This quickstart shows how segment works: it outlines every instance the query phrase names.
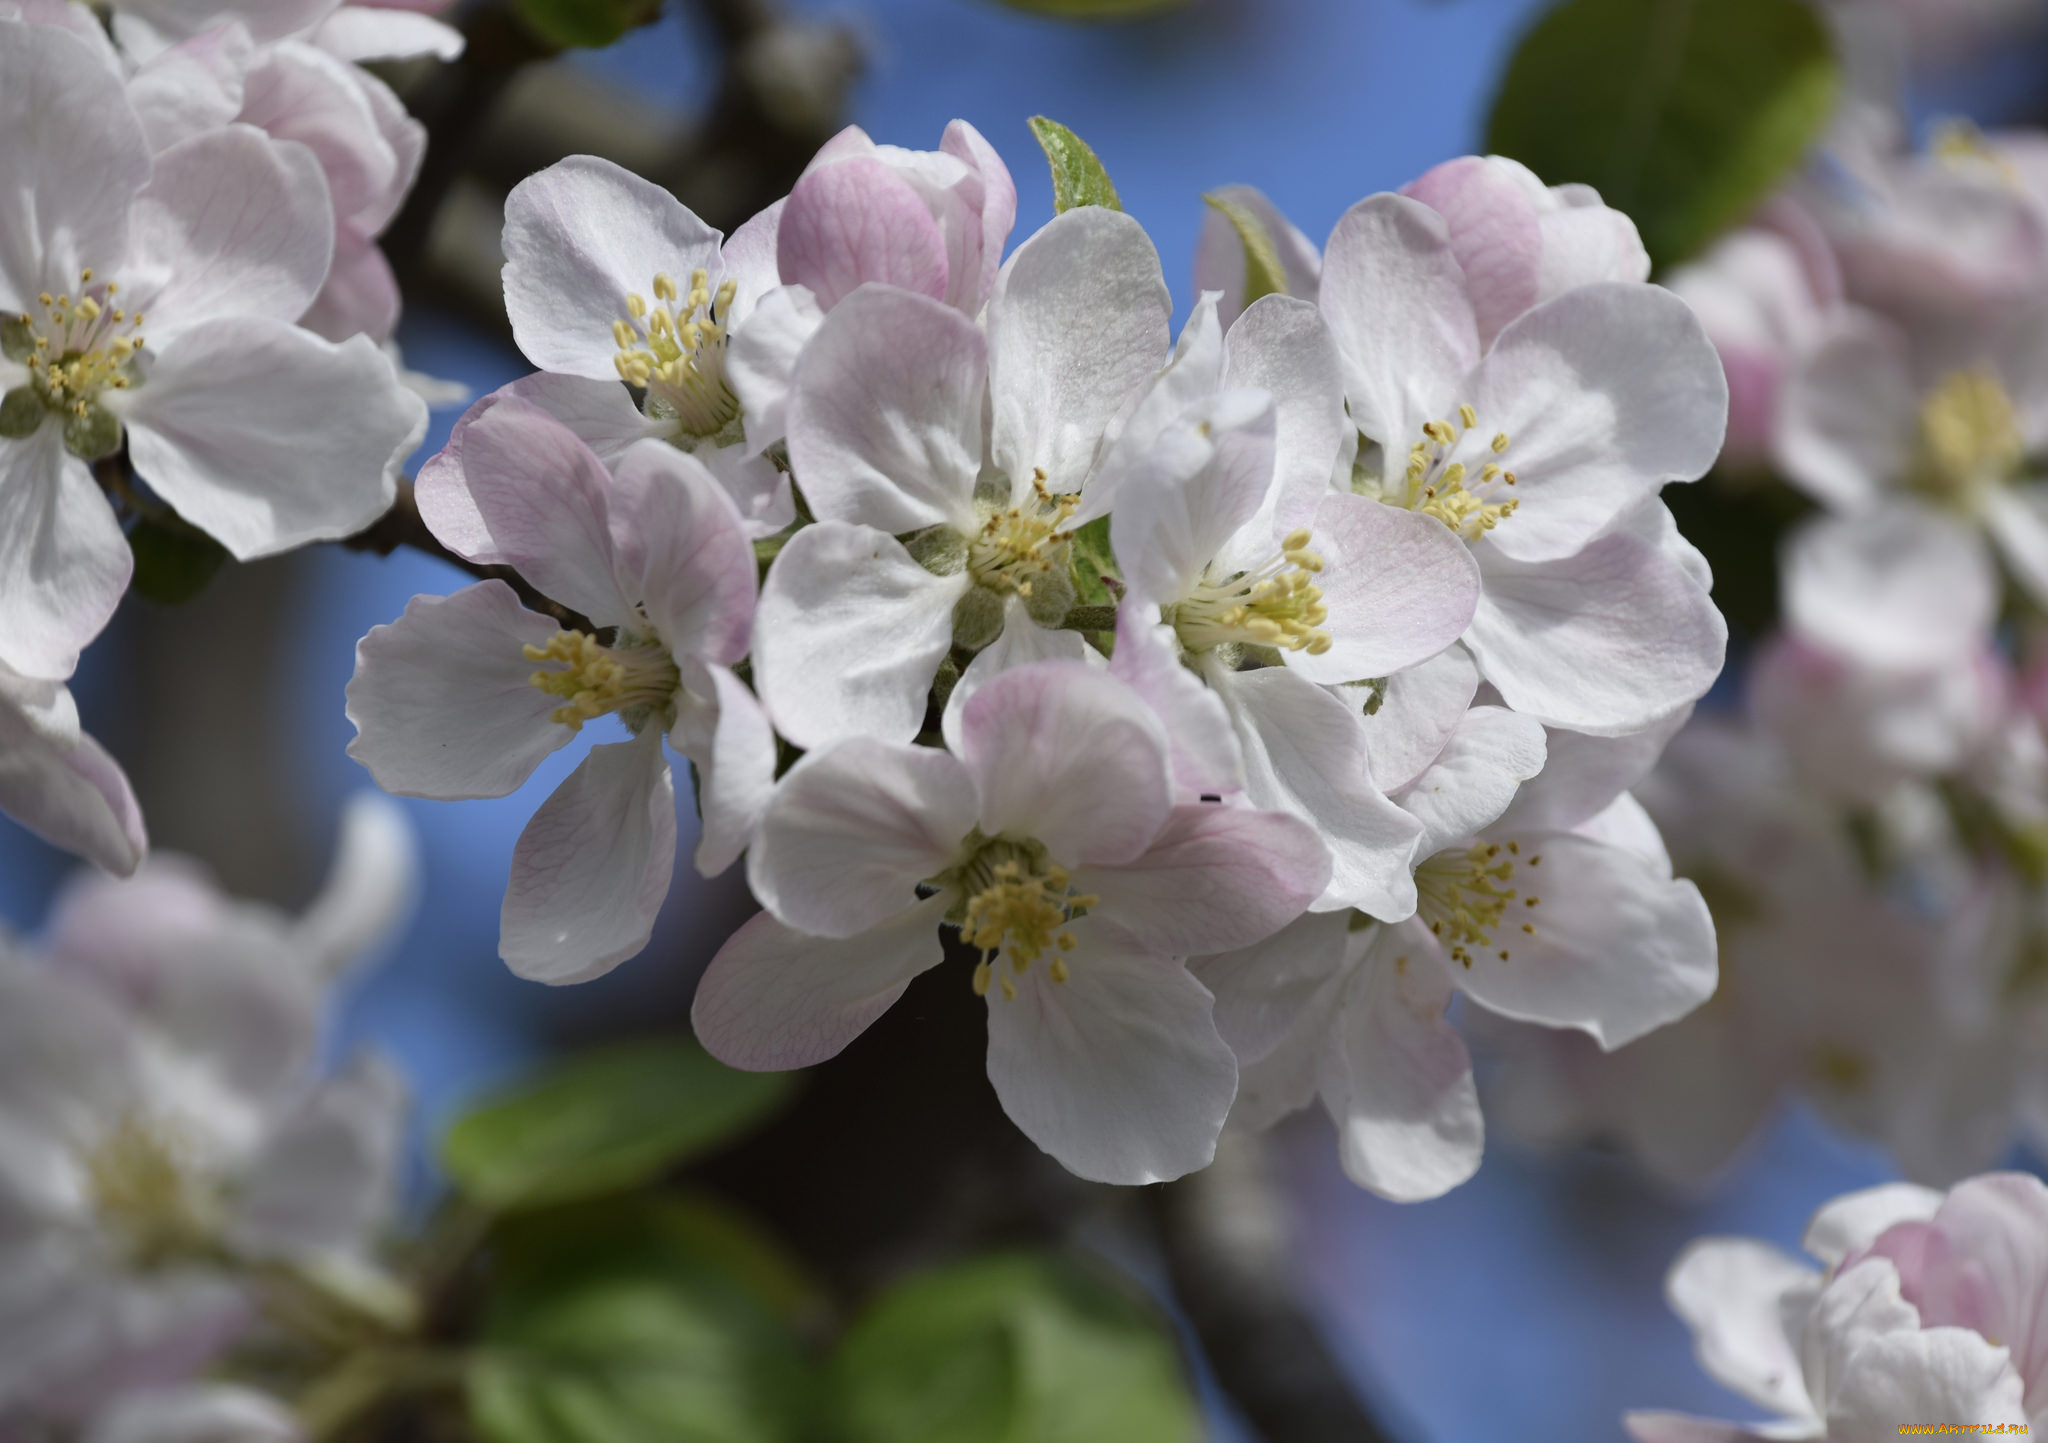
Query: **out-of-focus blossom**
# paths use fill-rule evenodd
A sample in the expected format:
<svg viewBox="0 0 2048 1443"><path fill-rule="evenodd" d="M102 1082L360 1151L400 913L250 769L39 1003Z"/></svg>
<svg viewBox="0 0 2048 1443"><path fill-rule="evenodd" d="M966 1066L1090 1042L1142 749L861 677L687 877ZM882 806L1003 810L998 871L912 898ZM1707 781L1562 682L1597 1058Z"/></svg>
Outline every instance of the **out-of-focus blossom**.
<svg viewBox="0 0 2048 1443"><path fill-rule="evenodd" d="M729 668L744 656L754 612L756 563L743 520L726 492L696 459L657 440L632 448L613 472L567 428L536 406L505 398L471 424L465 443L464 495L475 529L440 538L471 561L509 566L614 637L609 641L524 608L504 581L485 581L448 597L418 596L395 624L374 629L361 641L347 709L359 732L349 749L388 792L447 800L509 795L589 721L616 714L633 739L596 747L532 818L516 848L501 924L501 954L520 975L559 984L597 976L644 948L670 883L676 843L675 797L663 736L697 767L705 823L695 862L708 875L724 870L748 844L773 780L776 744L760 704Z"/></svg>
<svg viewBox="0 0 2048 1443"><path fill-rule="evenodd" d="M83 1430L82 1443L300 1443L306 1436L296 1417L276 1399L252 1389L222 1383L191 1383L141 1390L94 1412Z"/></svg>
<svg viewBox="0 0 2048 1443"><path fill-rule="evenodd" d="M195 865L159 855L129 882L85 876L60 896L40 956L9 947L0 958L0 1029L0 1275L0 1413L62 1421L98 1413L126 1391L183 1383L260 1321L261 1300L249 1281L266 1266L300 1278L369 1274L373 1234L389 1213L404 1097L391 1071L369 1057L324 1080L312 1073L325 990L338 971L386 935L407 907L413 874L409 836L391 803L368 798L351 806L327 891L298 919L223 897Z"/></svg>
<svg viewBox="0 0 2048 1443"><path fill-rule="evenodd" d="M1349 414L1364 438L1353 488L1442 522L1471 547L1483 580L1482 600L1463 644L1510 707L1550 724L1609 735L1639 730L1697 699L1721 668L1726 632L1692 548L1644 508L1666 482L1696 479L1718 453L1726 417L1726 386L1719 362L1691 309L1660 287L1611 282L1580 285L1524 312L1483 347L1475 297L1446 220L1416 199L1383 194L1360 203L1341 219L1326 248L1321 303L1343 353ZM1600 244L1567 231L1556 242L1575 261L1600 252Z"/></svg>
<svg viewBox="0 0 2048 1443"><path fill-rule="evenodd" d="M2048 1188L2031 1175L1996 1173L1970 1178L1945 1194L1900 1183L1838 1198L1813 1217L1802 1243L1824 1267L1818 1270L1763 1242L1738 1238L1707 1238L1692 1244L1673 1266L1666 1285L1670 1304L1693 1331L1701 1365L1720 1382L1776 1417L1754 1425L1723 1424L1667 1413L1631 1413L1626 1426L1639 1443L1805 1439L1873 1443L1915 1423L2023 1431L2048 1425L2048 1344L2040 1325L2048 1297Z"/></svg>
<svg viewBox="0 0 2048 1443"><path fill-rule="evenodd" d="M733 935L701 982L691 1015L699 1038L725 1062L757 1070L802 1067L838 1053L897 999L912 978L943 960L939 926L952 926L983 955L972 984L988 1001L990 1078L1010 1117L1039 1145L1084 1178L1130 1184L1167 1180L1207 1164L1236 1087L1236 1067L1211 1018L1211 996L1178 958L1224 937L1246 945L1283 927L1324 890L1330 863L1313 830L1290 816L1175 800L1167 740L1158 720L1129 687L1082 663L1049 660L991 678L962 708L958 754L855 737L804 759L777 791L750 857L750 882L768 910Z"/></svg>
<svg viewBox="0 0 2048 1443"><path fill-rule="evenodd" d="M336 345L294 325L326 281L333 242L332 212L312 154L240 125L196 136L153 157L119 82L76 37L52 27L0 21L0 104L14 107L10 220L0 241L0 306L8 316L0 344L0 662L30 676L67 677L83 644L100 630L126 586L133 558L90 468L125 445L134 470L183 516L243 559L354 532L390 506L388 465L423 434L426 407L399 386L389 363L367 337Z"/></svg>
<svg viewBox="0 0 2048 1443"><path fill-rule="evenodd" d="M1500 707L1469 711L1434 764L1397 797L1426 827L1414 883L1421 901L1415 918L1390 925L1352 912L1308 916L1269 940L1236 953L1195 959L1192 970L1217 994L1217 1022L1243 1068L1237 1115L1260 1127L1320 1096L1339 1131L1340 1160L1355 1182L1402 1201L1436 1196L1468 1178L1479 1164L1484 1131L1467 1045L1444 1016L1456 992L1498 1015L1585 1032L1604 1050L1622 1047L1692 1011L1713 992L1716 975L1714 927L1697 888L1674 877L1655 827L1622 788L1635 768L1612 752L1654 755L1654 748L1571 737L1548 763L1542 727Z"/></svg>
<svg viewBox="0 0 2048 1443"><path fill-rule="evenodd" d="M54 845L85 858L120 876L134 872L147 850L147 838L138 803L123 771L98 742L81 731L75 704L63 683L24 678L0 666L0 810Z"/></svg>
<svg viewBox="0 0 2048 1443"><path fill-rule="evenodd" d="M942 302L889 286L863 286L828 315L796 367L789 417L789 458L818 523L799 530L777 556L764 584L754 643L758 685L781 733L808 748L854 734L906 742L918 733L938 664L956 645L976 651L1019 627L1060 624L1072 599L1067 550L1074 526L1108 510L1109 496L1094 489L1108 430L1168 360L1170 301L1152 243L1134 219L1097 206L1061 214L1022 246L1002 272L982 327Z"/></svg>

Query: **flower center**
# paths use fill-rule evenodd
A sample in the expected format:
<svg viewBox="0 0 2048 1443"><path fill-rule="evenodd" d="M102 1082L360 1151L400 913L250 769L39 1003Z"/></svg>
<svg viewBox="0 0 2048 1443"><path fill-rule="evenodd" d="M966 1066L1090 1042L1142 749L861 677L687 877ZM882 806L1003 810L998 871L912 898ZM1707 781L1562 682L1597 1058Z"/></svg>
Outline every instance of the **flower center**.
<svg viewBox="0 0 2048 1443"><path fill-rule="evenodd" d="M176 1138L137 1113L129 1113L85 1158L91 1201L104 1228L121 1242L130 1260L138 1267L152 1266L205 1252L211 1244L214 1199L199 1185Z"/></svg>
<svg viewBox="0 0 2048 1443"><path fill-rule="evenodd" d="M740 418L740 403L725 378L724 360L728 320L737 286L728 279L713 294L706 269L694 270L686 295L666 273L653 278L653 305L637 293L627 296L628 317L612 323L618 353L614 362L622 379L647 393L649 414L674 418L685 434L698 438L714 437Z"/></svg>
<svg viewBox="0 0 2048 1443"><path fill-rule="evenodd" d="M1936 501L1973 512L1989 491L2009 481L2024 459L2024 442L2019 432L2014 405L1995 373L1987 366L1981 365L1950 373L1929 394L1920 407L1920 461L1912 477L1915 487Z"/></svg>
<svg viewBox="0 0 2048 1443"><path fill-rule="evenodd" d="M994 966L998 951L1008 960L1011 972L1020 976L1046 952L1071 953L1077 942L1067 925L1101 900L1096 895L1075 893L1068 871L1052 860L1043 845L1034 840L980 839L979 833L969 839L969 858L937 882L956 891L961 900L949 919L957 922L964 940L984 953L973 975L974 992L981 997L996 985L1007 1001L1017 997L1013 979ZM1064 983L1070 975L1065 957L1055 954L1047 969L1053 983Z"/></svg>
<svg viewBox="0 0 2048 1443"><path fill-rule="evenodd" d="M659 719L665 729L673 720L675 695L680 685L680 672L668 650L657 641L622 640L620 645L606 646L586 632L567 630L557 632L544 647L526 646L523 653L528 661L559 664L531 674L530 685L567 703L551 713L551 720L579 731L585 722L614 712L637 734L651 720Z"/></svg>
<svg viewBox="0 0 2048 1443"><path fill-rule="evenodd" d="M104 391L129 389L139 381L134 362L145 346L142 314L131 315L114 303L119 287L113 282L95 285L92 269L82 270L80 296L41 294L41 316L25 313L0 321L0 352L29 369L29 381L0 398L0 435L21 439L33 434L50 415L62 421L66 447L85 460L99 459L119 449L121 423L99 403Z"/></svg>
<svg viewBox="0 0 2048 1443"><path fill-rule="evenodd" d="M999 592L1012 591L1029 599L1035 583L1064 571L1064 547L1072 540L1073 532L1063 528L1080 502L1077 495L1054 496L1047 488L1043 471L1034 474L1031 498L1000 510L990 509L984 514L980 528L968 539L967 566L976 584Z"/></svg>
<svg viewBox="0 0 2048 1443"><path fill-rule="evenodd" d="M1414 511L1435 517L1468 542L1476 540L1518 509L1519 499L1504 494L1518 483L1515 473L1504 469L1497 459L1507 451L1510 441L1505 432L1494 433L1488 446L1489 456L1474 473L1466 462L1450 460L1465 435L1477 426L1477 412L1469 403L1458 406L1458 426L1437 419L1424 424L1423 439L1411 446L1406 466L1403 494L1399 503Z"/></svg>
<svg viewBox="0 0 2048 1443"><path fill-rule="evenodd" d="M1260 569L1213 580L1207 572L1192 593L1171 608L1170 620L1187 650L1199 651L1227 643L1248 643L1319 655L1331 649L1332 637L1321 627L1329 614L1314 579L1324 568L1324 559L1309 548L1313 533L1301 527L1283 539L1281 554Z"/></svg>
<svg viewBox="0 0 2048 1443"><path fill-rule="evenodd" d="M1509 950L1496 946L1495 933L1502 927L1518 894L1514 887L1505 885L1514 877L1520 856L1519 844L1511 841L1504 844L1482 843L1465 850L1439 853L1417 869L1418 911L1432 933L1462 967L1472 966L1472 947L1495 950L1502 961L1510 960ZM1541 899L1532 893L1518 898L1526 909L1538 908ZM1518 925L1525 934L1535 935L1535 923L1525 920ZM1531 869L1541 864L1541 854L1533 854L1524 860Z"/></svg>

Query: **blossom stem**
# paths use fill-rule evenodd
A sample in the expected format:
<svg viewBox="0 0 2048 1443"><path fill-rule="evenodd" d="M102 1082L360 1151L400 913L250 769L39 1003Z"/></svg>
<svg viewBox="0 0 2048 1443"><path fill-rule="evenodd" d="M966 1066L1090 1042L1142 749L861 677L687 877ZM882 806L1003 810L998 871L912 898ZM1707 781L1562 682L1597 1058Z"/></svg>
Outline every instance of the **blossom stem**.
<svg viewBox="0 0 2048 1443"><path fill-rule="evenodd" d="M1113 605L1080 605L1070 609L1061 624L1061 628L1085 632L1112 631L1116 627L1117 607Z"/></svg>

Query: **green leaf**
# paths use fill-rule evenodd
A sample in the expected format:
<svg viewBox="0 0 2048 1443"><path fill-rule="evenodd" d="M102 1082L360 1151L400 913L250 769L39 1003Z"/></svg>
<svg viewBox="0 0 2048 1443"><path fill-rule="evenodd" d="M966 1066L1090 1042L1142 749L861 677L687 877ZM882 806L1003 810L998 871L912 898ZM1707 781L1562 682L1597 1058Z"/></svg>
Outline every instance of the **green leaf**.
<svg viewBox="0 0 2048 1443"><path fill-rule="evenodd" d="M1288 294L1286 274L1273 238L1264 223L1250 209L1214 193L1204 195L1204 201L1228 220L1239 238L1245 256L1244 307L1269 294Z"/></svg>
<svg viewBox="0 0 2048 1443"><path fill-rule="evenodd" d="M1002 0L1012 8L1037 14L1087 21L1117 21L1153 16L1184 7L1189 0Z"/></svg>
<svg viewBox="0 0 2048 1443"><path fill-rule="evenodd" d="M1568 0L1544 16L1524 38L1508 68L1490 120L1487 147L1528 165L1548 183L1585 182L1636 221L1652 259L1660 267L1683 261L1749 212L1805 154L1835 111L1840 75L1824 23L1803 0Z"/></svg>
<svg viewBox="0 0 2048 1443"><path fill-rule="evenodd" d="M561 48L601 48L613 44L631 30L654 19L661 0L513 0L521 18L541 39Z"/></svg>
<svg viewBox="0 0 2048 1443"><path fill-rule="evenodd" d="M771 1243L743 1220L705 1199L670 1200L645 1195L583 1204L508 1220L494 1236L477 1348L466 1381L471 1421L486 1443L791 1443L803 1436L816 1395L814 1378L799 1341L796 1319L811 1293Z"/></svg>
<svg viewBox="0 0 2048 1443"><path fill-rule="evenodd" d="M1104 516L1088 523L1075 532L1070 551L1077 600L1084 605L1113 605L1117 597L1104 582L1105 578L1121 579L1110 541L1110 517Z"/></svg>
<svg viewBox="0 0 2048 1443"><path fill-rule="evenodd" d="M690 1040L668 1039L610 1047L574 1058L466 1114L451 1127L441 1146L444 1166L460 1188L478 1202L502 1210L529 1208L632 1188L744 1131L781 1103L793 1086L790 1075L740 1072L723 1066Z"/></svg>
<svg viewBox="0 0 2048 1443"><path fill-rule="evenodd" d="M210 537L176 518L159 520L144 516L128 529L128 541L134 556L133 588L139 595L163 604L181 604L195 598L213 578L229 556L225 549Z"/></svg>
<svg viewBox="0 0 2048 1443"><path fill-rule="evenodd" d="M1063 213L1078 206L1095 205L1114 210L1122 209L1114 186L1094 151L1070 129L1044 116L1035 116L1028 123L1048 160L1052 176L1056 213Z"/></svg>
<svg viewBox="0 0 2048 1443"><path fill-rule="evenodd" d="M881 1299L846 1335L829 1369L827 1394L839 1435L848 1443L1058 1443L1097 1439L1131 1443L1186 1443L1200 1435L1174 1341L1155 1309L1093 1268L1053 1255L1015 1254L982 1259L916 1276Z"/></svg>

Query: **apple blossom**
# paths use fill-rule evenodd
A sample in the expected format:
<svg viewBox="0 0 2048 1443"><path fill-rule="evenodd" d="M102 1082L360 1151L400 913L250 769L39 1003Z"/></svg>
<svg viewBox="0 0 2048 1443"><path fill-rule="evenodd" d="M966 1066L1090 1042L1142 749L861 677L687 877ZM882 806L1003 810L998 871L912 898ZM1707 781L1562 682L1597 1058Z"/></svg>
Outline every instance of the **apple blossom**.
<svg viewBox="0 0 2048 1443"><path fill-rule="evenodd" d="M1626 1426L1638 1443L1699 1443L1703 1440L1821 1439L1852 1443L1892 1437L1914 1423L2025 1431L2048 1422L2048 1345L2039 1325L2048 1287L2042 1244L2048 1237L2048 1188L2029 1174L1993 1173L1967 1179L1946 1193L1895 1183L1838 1198L1815 1214L1802 1243L1825 1267L1817 1270L1765 1243L1737 1237L1697 1240L1674 1264L1666 1284L1670 1304L1693 1331L1701 1364L1714 1378L1777 1417L1755 1425L1722 1424L1668 1413L1631 1413Z"/></svg>
<svg viewBox="0 0 2048 1443"><path fill-rule="evenodd" d="M501 954L518 974L559 984L596 976L644 948L669 885L676 843L675 797L663 736L697 767L705 825L695 862L708 875L725 869L748 843L775 773L775 741L759 702L729 668L744 656L755 603L755 561L740 512L702 464L666 443L647 440L625 453L615 476L565 425L524 400L502 399L471 423L464 444L464 478L474 529L441 538L469 560L510 565L600 629L617 629L612 640L525 609L504 581L485 581L448 597L418 596L396 623L374 629L361 641L347 709L359 732L349 749L388 792L447 800L509 795L589 721L615 714L633 736L595 748L530 821L516 849L501 924Z"/></svg>
<svg viewBox="0 0 2048 1443"><path fill-rule="evenodd" d="M7 1033L0 1083L0 1249L10 1286L0 1298L0 1411L57 1421L87 1414L129 1389L183 1383L251 1325L257 1303L241 1270L260 1262L313 1274L368 1270L367 1244L390 1208L403 1095L388 1067L368 1057L323 1080L312 1074L324 990L338 970L389 931L409 897L409 839L389 802L365 799L349 811L329 889L300 920L223 897L195 864L158 856L129 882L86 876L60 896L41 955L0 951L0 1025Z"/></svg>
<svg viewBox="0 0 2048 1443"><path fill-rule="evenodd" d="M139 805L121 768L92 737L81 732L75 703L62 683L24 678L0 666L0 810L54 845L77 854L120 876L134 872L148 848Z"/></svg>
<svg viewBox="0 0 2048 1443"><path fill-rule="evenodd" d="M1029 1137L1076 1173L1095 1180L1143 1184L1206 1166L1236 1086L1236 1068L1210 1017L1211 997L1178 958L1222 938L1250 944L1284 926L1324 889L1329 861L1314 832L1291 816L1176 800L1164 728L1134 691L1094 667L1058 659L1011 669L985 683L962 708L959 753L854 736L805 757L776 790L749 858L749 881L767 909L728 940L699 986L691 1017L700 1040L729 1065L764 1071L806 1066L838 1053L944 955L937 929L948 925L981 954L972 985L988 1001L990 1078L1008 1114Z"/></svg>
<svg viewBox="0 0 2048 1443"><path fill-rule="evenodd" d="M1577 286L1520 314L1482 348L1473 281L1463 272L1449 226L1435 211L1407 197L1379 194L1347 211L1327 245L1320 303L1342 352L1349 414L1364 440L1352 487L1385 503L1436 519L1470 546L1484 585L1465 646L1508 705L1548 724L1613 735L1643 728L1699 697L1720 669L1726 630L1688 546L1643 509L1666 481L1695 479L1709 467L1722 441L1727 391L1718 360L1690 308L1661 288L1612 281Z"/></svg>
<svg viewBox="0 0 2048 1443"><path fill-rule="evenodd" d="M0 95L16 108L12 221L0 243L0 374L0 662L30 676L63 677L117 603L133 565L126 542L89 469L123 445L137 473L182 515L244 559L361 529L391 504L387 466L423 433L426 407L399 387L389 363L366 337L335 345L293 325L326 280L333 226L323 180L309 153L239 126L197 136L153 157L118 81L76 37L52 27L0 21Z"/></svg>

